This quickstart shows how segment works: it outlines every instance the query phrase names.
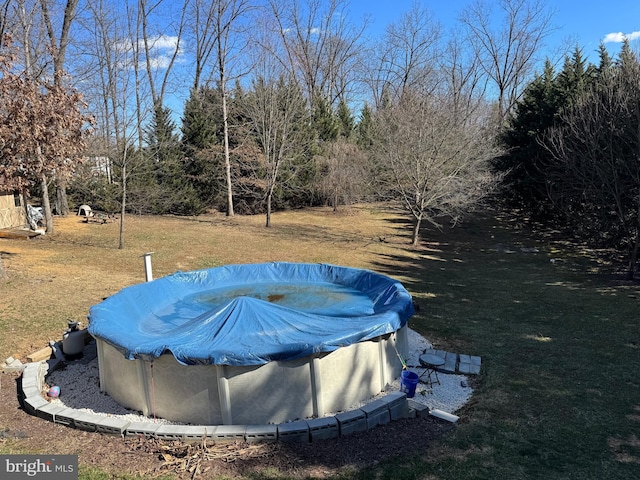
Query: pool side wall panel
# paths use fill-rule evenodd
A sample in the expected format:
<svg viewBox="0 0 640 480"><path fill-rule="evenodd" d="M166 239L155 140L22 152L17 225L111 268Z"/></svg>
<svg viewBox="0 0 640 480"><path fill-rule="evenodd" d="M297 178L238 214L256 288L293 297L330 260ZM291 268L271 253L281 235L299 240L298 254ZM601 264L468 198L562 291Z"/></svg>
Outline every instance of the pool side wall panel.
<svg viewBox="0 0 640 480"><path fill-rule="evenodd" d="M162 418L178 420L185 423L200 424L222 424L221 407L218 388L217 365L196 365L186 366L178 363L171 354L166 354L157 358L152 362L144 362L146 369L146 384L144 388L148 388L151 414Z"/></svg>
<svg viewBox="0 0 640 480"><path fill-rule="evenodd" d="M320 371L322 386L324 412L319 412L319 416L343 410L381 391L378 342L368 341L341 348L320 359Z"/></svg>
<svg viewBox="0 0 640 480"><path fill-rule="evenodd" d="M145 395L148 390L145 382L140 377L140 371L138 367L138 361L127 360L119 351L109 344L97 339L98 349L102 354L98 356L99 362L100 378L101 382L100 389L108 394L124 407L140 411L145 415L150 415Z"/></svg>
<svg viewBox="0 0 640 480"><path fill-rule="evenodd" d="M225 367L229 384L232 424L260 424L285 422L292 419L304 418L313 415L312 390L310 379L310 357L298 360L283 362L273 362L260 366L232 367Z"/></svg>
<svg viewBox="0 0 640 480"><path fill-rule="evenodd" d="M126 360L118 350L98 338L101 388L124 407L178 422L211 425L235 424L240 425L279 423L287 421L331 414L346 410L383 390L385 386L399 376L402 368L398 354L406 358L408 353L408 338L405 326L396 333L348 346L315 358L311 356L294 361L274 362L265 365L240 367L208 365L186 366L178 363L171 354L162 355L151 363L140 360ZM227 387L227 392L219 389L221 379Z"/></svg>

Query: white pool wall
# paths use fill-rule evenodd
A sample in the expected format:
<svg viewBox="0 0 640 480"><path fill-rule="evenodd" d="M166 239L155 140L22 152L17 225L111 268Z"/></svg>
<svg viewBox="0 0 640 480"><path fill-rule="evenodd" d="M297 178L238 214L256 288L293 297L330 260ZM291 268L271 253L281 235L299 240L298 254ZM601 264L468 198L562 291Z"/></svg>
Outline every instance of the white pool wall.
<svg viewBox="0 0 640 480"><path fill-rule="evenodd" d="M178 422L201 425L241 425L279 423L303 418L318 417L345 410L384 390L386 386L400 376L402 364L397 354L407 359L409 351L407 325L396 332L341 348L329 353L314 355L291 361L274 361L261 366L182 365L168 352L150 362L140 359L128 360L117 349L101 339L97 339L101 391L107 393L122 405L151 417L155 416Z"/></svg>

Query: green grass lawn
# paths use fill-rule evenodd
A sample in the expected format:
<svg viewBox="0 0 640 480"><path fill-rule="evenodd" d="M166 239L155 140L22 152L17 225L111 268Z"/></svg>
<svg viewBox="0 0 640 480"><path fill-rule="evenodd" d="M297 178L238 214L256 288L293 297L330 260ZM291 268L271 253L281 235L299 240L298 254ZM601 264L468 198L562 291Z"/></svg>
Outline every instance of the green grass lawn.
<svg viewBox="0 0 640 480"><path fill-rule="evenodd" d="M487 215L445 232L425 231L423 248L412 251L402 226L401 216L363 206L356 212L335 216L325 209L275 214L273 230L262 227L262 218L197 221L173 219L131 218L126 251L116 251L116 227L77 225L68 219L69 229L42 243L3 243L10 275L0 299L0 351L25 354L64 328L67 315L82 316L94 302L126 285L143 280L141 253L153 250L156 275L228 263L278 260L328 262L372 269L401 279L421 308L409 324L443 349L482 357L482 372L474 381L476 390L470 403L458 413L461 418L453 432L433 444L420 455L404 456L362 471L343 472L344 479L625 479L640 478L640 361L639 286L618 280L594 252L527 231L507 217ZM15 325L30 312L42 312L28 317L35 333L21 337ZM264 471L252 480L287 478L275 472ZM84 465L83 478L103 478L99 471ZM7 295L28 290L28 301L11 300Z"/></svg>
<svg viewBox="0 0 640 480"><path fill-rule="evenodd" d="M487 218L455 230L429 235L430 249L420 262L407 261L408 286L422 307L410 324L445 349L482 356L482 372L472 401L460 413L461 419L455 432L425 454L361 473L357 478L490 479L640 479L640 351L639 290L637 285L618 281L604 269L592 253L526 233L503 219Z"/></svg>

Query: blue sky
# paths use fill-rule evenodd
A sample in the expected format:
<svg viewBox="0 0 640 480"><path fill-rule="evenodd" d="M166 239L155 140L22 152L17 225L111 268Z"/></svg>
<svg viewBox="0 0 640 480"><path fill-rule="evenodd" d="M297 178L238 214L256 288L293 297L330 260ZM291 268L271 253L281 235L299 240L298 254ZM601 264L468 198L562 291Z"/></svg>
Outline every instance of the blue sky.
<svg viewBox="0 0 640 480"><path fill-rule="evenodd" d="M632 40L632 46L640 52L640 0L546 0L547 5L554 12L552 22L554 29L548 39L540 58L549 57L560 68L563 60L561 53L577 45L583 49L583 55L590 61L597 64L598 60L597 50L601 41L605 41L610 54L614 57L619 50L622 36L627 35ZM355 25L359 24L365 15L369 17L370 25L365 35L371 39L381 39L387 25L400 20L403 14L410 10L414 1L418 1L429 9L435 20L442 24L445 33L451 30L458 22L460 11L473 0L347 0L349 21ZM181 112L189 88L185 88L171 106L177 112ZM176 37L166 37L167 45L172 47ZM160 47L155 61L162 62L163 52ZM487 0L492 3L498 0ZM542 69L542 61L538 68Z"/></svg>
<svg viewBox="0 0 640 480"><path fill-rule="evenodd" d="M572 45L578 44L590 61L597 62L597 49L601 41L614 38L618 41L608 41L606 45L610 53L615 54L619 48L619 34L629 35L632 39L634 33L640 38L640 0L548 0L547 4L555 13L552 21L556 29L548 40L548 54L551 58L557 50L568 41ZM377 36L383 31L388 23L396 21L411 7L413 0L351 0L351 11L355 22L365 14L370 14L371 20L370 35ZM460 12L469 0L420 0L432 13L435 19L446 28L454 25ZM637 48L640 43L639 39L631 43Z"/></svg>

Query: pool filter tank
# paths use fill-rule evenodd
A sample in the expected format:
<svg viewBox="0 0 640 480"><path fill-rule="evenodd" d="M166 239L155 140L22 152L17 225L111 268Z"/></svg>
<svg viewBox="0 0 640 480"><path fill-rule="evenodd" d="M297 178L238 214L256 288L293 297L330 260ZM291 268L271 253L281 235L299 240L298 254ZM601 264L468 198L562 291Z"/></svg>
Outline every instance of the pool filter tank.
<svg viewBox="0 0 640 480"><path fill-rule="evenodd" d="M70 357L78 356L83 353L84 346L85 330L79 330L79 323L71 320L68 323L68 328L63 335L62 349L65 356Z"/></svg>

